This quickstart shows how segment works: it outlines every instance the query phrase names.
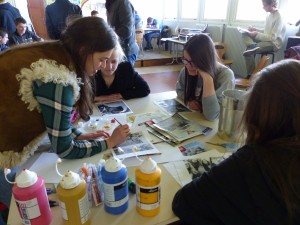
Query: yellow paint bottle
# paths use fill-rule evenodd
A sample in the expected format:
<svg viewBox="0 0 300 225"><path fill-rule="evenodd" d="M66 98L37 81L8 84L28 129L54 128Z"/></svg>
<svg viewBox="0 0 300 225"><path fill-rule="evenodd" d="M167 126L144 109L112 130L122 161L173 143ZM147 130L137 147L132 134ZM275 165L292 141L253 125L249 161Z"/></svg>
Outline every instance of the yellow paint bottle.
<svg viewBox="0 0 300 225"><path fill-rule="evenodd" d="M86 188L86 184L84 180L80 178L78 174L71 171L68 171L62 178L57 188L57 193L62 214L64 223L64 225L91 225L90 214L90 208Z"/></svg>
<svg viewBox="0 0 300 225"><path fill-rule="evenodd" d="M138 168L137 167L135 172L136 188L136 209L141 215L149 217L154 216L158 214L160 210L160 205L161 191L160 187L161 175L161 169L156 165L158 164L147 155L145 159Z"/></svg>

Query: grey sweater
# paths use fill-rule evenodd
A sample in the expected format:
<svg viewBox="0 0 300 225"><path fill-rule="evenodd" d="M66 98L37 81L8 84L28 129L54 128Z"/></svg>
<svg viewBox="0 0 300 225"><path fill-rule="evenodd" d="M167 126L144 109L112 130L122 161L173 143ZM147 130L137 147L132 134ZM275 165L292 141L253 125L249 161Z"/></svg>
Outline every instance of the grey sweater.
<svg viewBox="0 0 300 225"><path fill-rule="evenodd" d="M223 91L229 89L234 89L235 85L235 80L234 75L231 69L227 67L222 64L218 63L218 70L214 78L214 82L216 86L215 89L215 95L210 96L206 97L202 97L201 101L202 101L203 114L206 119L210 121L212 121L219 118L220 113L222 94ZM180 72L178 80L176 84L176 89L177 95L179 99L184 100L185 75L185 68L183 68ZM198 78L197 85L197 89L200 90L202 89L203 82L201 78Z"/></svg>

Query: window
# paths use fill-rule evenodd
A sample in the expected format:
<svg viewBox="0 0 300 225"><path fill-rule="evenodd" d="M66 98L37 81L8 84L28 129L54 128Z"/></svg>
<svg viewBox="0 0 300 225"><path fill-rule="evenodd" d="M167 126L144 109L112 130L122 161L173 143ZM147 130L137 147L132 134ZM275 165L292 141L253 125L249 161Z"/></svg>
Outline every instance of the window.
<svg viewBox="0 0 300 225"><path fill-rule="evenodd" d="M198 0L181 0L181 18L184 19L197 19L198 17Z"/></svg>
<svg viewBox="0 0 300 225"><path fill-rule="evenodd" d="M238 0L238 2L236 20L241 21L251 21L249 20L256 21L264 21L266 17L266 13L264 9L263 10L262 0L250 0L252 1L246 0Z"/></svg>
<svg viewBox="0 0 300 225"><path fill-rule="evenodd" d="M227 16L228 0L205 0L204 17L205 20L224 20L228 17Z"/></svg>
<svg viewBox="0 0 300 225"><path fill-rule="evenodd" d="M298 0L288 0L286 1L282 1L282 7L280 8L283 8L282 13L283 14L286 21L287 22L293 24L300 20L299 10L300 6L300 1Z"/></svg>
<svg viewBox="0 0 300 225"><path fill-rule="evenodd" d="M139 0L130 0L131 3L135 9L142 18L143 22L143 24L147 24L146 21L148 17L151 17L159 20L160 21L162 20L163 16L163 4L161 0L153 0L149 1Z"/></svg>
<svg viewBox="0 0 300 225"><path fill-rule="evenodd" d="M177 19L178 3L178 1L176 0L165 0L164 9L164 18L171 19Z"/></svg>

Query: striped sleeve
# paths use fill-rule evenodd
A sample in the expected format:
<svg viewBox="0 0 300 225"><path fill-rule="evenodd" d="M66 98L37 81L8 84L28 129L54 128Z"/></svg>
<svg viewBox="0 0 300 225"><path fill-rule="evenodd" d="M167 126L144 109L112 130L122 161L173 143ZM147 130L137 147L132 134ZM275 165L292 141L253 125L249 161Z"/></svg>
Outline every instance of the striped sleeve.
<svg viewBox="0 0 300 225"><path fill-rule="evenodd" d="M107 145L105 140L76 140L75 138L81 134L76 128L71 125L70 120L72 110L74 105L73 88L70 86L65 86L61 84L50 83L46 83L35 81L33 85L33 94L39 103L41 108L49 138L53 149L61 158L73 159L87 157L91 156L107 149Z"/></svg>

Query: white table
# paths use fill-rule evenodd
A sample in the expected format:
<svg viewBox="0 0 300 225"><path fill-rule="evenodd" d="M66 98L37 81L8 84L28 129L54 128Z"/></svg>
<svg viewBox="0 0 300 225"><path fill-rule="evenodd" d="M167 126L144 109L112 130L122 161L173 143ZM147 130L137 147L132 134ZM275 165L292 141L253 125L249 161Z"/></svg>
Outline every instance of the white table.
<svg viewBox="0 0 300 225"><path fill-rule="evenodd" d="M157 225L168 224L177 220L177 218L173 213L171 207L172 200L176 192L180 187L179 185L160 163L159 165L162 170L162 181L161 185L162 191L161 196L161 211L157 216L148 218L140 215L136 212L135 205L135 195L130 194L129 204L129 208L125 213L116 216L106 213L103 206L93 207L91 217L93 225L105 225ZM168 99L176 97L176 93L173 91L153 94L143 98L128 100L126 102L135 114L158 111L160 109L152 102L156 100ZM198 136L188 141L197 140L203 143L208 140L217 142L221 142L221 141L216 134L217 130L218 121L212 122L206 121L199 112L191 112L183 114L188 118L199 122L203 125L208 126L213 128L213 130L208 136ZM172 147L166 143L156 144L157 149L163 154L159 155L151 156L156 162L161 163L171 161L182 160L183 157L178 148L179 147ZM77 171L81 167L84 162L97 163L102 156L102 154L97 154L97 155L87 158L75 160L64 160L59 166L59 170L63 173L68 170ZM57 175L56 175L54 162L46 162L52 160L49 158L43 162L43 166L35 169L38 174L43 177L46 183L58 182L61 178ZM14 199L12 199L8 222L9 225L20 225L21 221ZM134 178L134 174L135 166L139 164L140 162L134 158L126 159L122 162L128 167L128 176ZM60 212L59 207L53 207L52 211L54 219L51 224L56 225L64 224ZM100 113L96 110L95 110L95 116ZM156 139L148 134L150 139ZM205 148L212 147L210 146L205 145ZM218 149L218 147L213 147L214 149ZM53 197L55 200L56 196Z"/></svg>

